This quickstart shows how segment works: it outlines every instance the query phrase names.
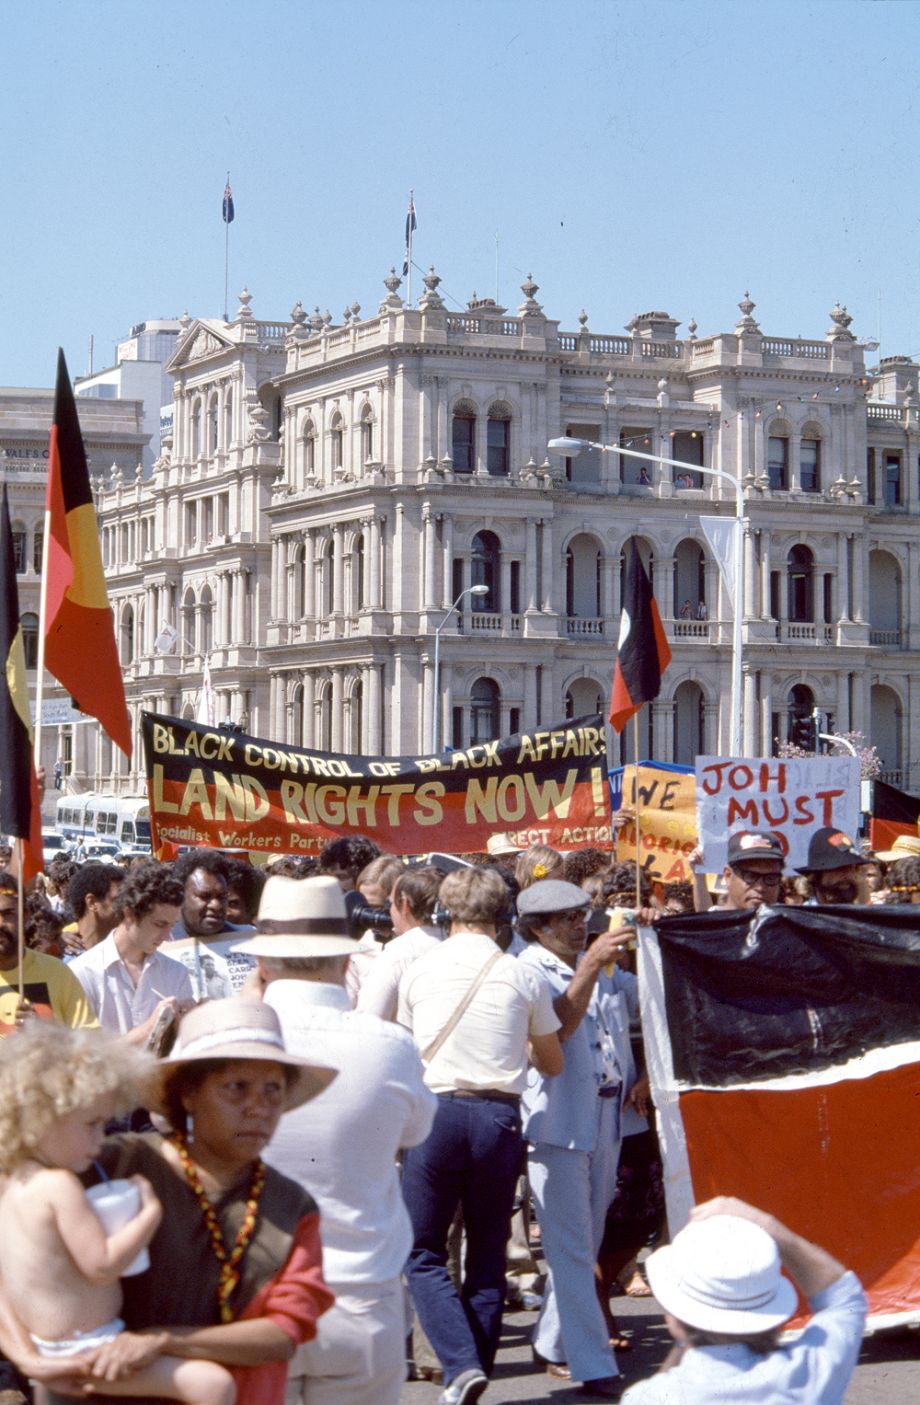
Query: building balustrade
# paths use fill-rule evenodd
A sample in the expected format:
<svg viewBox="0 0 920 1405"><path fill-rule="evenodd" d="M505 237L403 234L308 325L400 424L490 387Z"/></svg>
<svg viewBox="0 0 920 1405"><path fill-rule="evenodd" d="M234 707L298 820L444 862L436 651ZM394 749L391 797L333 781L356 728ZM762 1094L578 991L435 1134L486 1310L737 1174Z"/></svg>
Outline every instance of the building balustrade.
<svg viewBox="0 0 920 1405"><path fill-rule="evenodd" d="M902 646L902 638L900 629L884 629L870 628L869 644L891 650L900 650Z"/></svg>
<svg viewBox="0 0 920 1405"><path fill-rule="evenodd" d="M799 621L782 621L780 629L780 642L787 643L794 643L799 642L832 644L834 640L834 626L829 624Z"/></svg>
<svg viewBox="0 0 920 1405"><path fill-rule="evenodd" d="M605 632L605 620L601 618L592 618L568 616L566 620L566 633L572 637L602 637Z"/></svg>

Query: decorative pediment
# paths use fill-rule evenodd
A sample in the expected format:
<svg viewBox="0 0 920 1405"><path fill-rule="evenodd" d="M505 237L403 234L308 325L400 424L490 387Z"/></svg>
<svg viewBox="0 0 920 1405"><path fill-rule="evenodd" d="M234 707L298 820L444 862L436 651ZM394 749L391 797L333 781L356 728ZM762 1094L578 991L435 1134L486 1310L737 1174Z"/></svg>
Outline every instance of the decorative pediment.
<svg viewBox="0 0 920 1405"><path fill-rule="evenodd" d="M235 340L220 334L212 323L198 321L193 323L186 337L182 339L175 353L165 368L173 373L190 364L221 353L236 346Z"/></svg>

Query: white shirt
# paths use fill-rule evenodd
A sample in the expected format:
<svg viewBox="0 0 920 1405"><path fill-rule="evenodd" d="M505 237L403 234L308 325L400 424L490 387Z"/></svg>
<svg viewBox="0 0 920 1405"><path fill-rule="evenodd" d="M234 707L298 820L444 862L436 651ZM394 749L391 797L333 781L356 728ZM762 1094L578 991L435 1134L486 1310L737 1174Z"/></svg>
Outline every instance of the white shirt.
<svg viewBox="0 0 920 1405"><path fill-rule="evenodd" d="M166 956L159 950L145 958L136 988L118 951L114 931L100 943L79 955L69 965L70 971L77 977L102 1026L119 1033L126 1033L143 1023L154 1011L163 998L174 996L181 1001L194 999L191 979L183 964Z"/></svg>
<svg viewBox="0 0 920 1405"><path fill-rule="evenodd" d="M504 953L481 985L453 1031L426 1067L426 1082L436 1092L458 1090L491 1090L520 1094L525 1088L528 1059L527 1040L557 1031L561 1024L553 1008L552 992L538 971ZM398 1022L411 1029L420 1050L424 1051L438 1036L487 960L498 950L494 941L483 933L457 932L411 964L399 986Z"/></svg>
<svg viewBox="0 0 920 1405"><path fill-rule="evenodd" d="M443 928L421 925L410 929L388 942L370 968L361 985L357 1002L357 1009L390 1021L395 1020L398 1006L398 991L401 978L410 965L420 956L438 946L446 934Z"/></svg>
<svg viewBox="0 0 920 1405"><path fill-rule="evenodd" d="M422 1064L410 1036L398 1027L352 1009L344 988L319 982L280 979L269 983L264 1000L278 1013L288 1051L340 1070L330 1087L318 1097L284 1115L263 1159L313 1194L320 1209L324 1275L330 1286L383 1283L399 1277L412 1244L411 1224L402 1197L396 1166L397 1151L425 1141L433 1121L437 1101L424 1085Z"/></svg>

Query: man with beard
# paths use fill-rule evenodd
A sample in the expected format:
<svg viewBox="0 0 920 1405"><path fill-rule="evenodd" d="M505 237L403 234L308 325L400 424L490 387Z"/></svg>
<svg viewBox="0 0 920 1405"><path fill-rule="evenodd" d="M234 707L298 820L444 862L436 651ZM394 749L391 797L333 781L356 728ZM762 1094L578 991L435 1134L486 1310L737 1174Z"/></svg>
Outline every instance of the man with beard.
<svg viewBox="0 0 920 1405"><path fill-rule="evenodd" d="M845 833L833 827L823 827L811 836L806 864L795 871L810 879L813 895L808 905L854 905L860 901L859 868L873 861L859 852Z"/></svg>

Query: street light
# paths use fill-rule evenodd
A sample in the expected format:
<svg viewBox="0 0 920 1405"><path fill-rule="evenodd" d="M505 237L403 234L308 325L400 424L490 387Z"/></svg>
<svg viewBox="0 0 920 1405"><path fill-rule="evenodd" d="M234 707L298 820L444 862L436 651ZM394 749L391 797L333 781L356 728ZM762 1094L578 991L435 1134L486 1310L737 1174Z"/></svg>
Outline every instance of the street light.
<svg viewBox="0 0 920 1405"><path fill-rule="evenodd" d="M484 584L474 584L461 591L451 605L440 624L435 628L435 637L432 694L431 729L431 753L437 753L440 749L440 723L441 712L439 692L440 674L440 633L467 594L480 597L489 594L489 587Z"/></svg>
<svg viewBox="0 0 920 1405"><path fill-rule="evenodd" d="M574 456L587 449L642 459L726 480L733 485L736 497L735 544L733 582L733 606L732 661L730 695L730 755L741 756L742 666L742 609L744 526L744 509L742 487L738 477L721 469L708 468L701 465L614 445L598 443L584 439L565 436L552 439L547 444L548 451L568 456Z"/></svg>

